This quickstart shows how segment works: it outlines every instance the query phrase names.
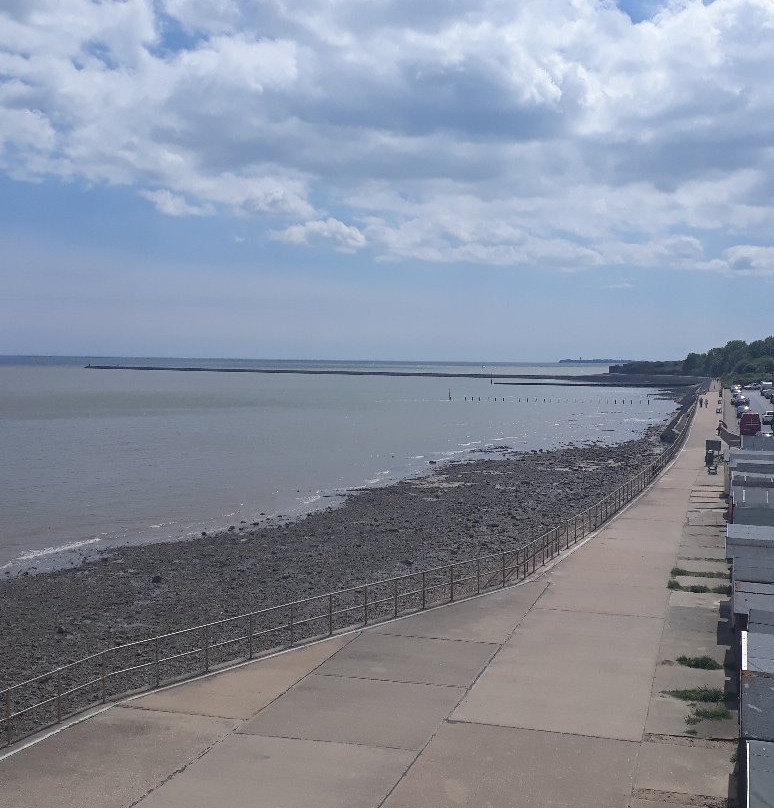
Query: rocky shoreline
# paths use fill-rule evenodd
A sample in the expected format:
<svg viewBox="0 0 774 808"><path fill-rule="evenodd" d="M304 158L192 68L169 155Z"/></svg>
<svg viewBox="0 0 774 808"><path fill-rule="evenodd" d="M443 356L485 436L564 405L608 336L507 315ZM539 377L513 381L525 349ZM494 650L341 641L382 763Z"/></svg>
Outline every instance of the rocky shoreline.
<svg viewBox="0 0 774 808"><path fill-rule="evenodd" d="M451 463L423 477L350 494L343 506L314 512L297 521L271 527L242 524L227 531L189 541L114 548L99 559L74 568L0 581L2 623L0 688L108 647L169 631L321 593L521 545L603 497L621 481L633 475L663 449L654 428L645 437L612 446L597 445L571 446L553 451L507 452L497 458Z"/></svg>

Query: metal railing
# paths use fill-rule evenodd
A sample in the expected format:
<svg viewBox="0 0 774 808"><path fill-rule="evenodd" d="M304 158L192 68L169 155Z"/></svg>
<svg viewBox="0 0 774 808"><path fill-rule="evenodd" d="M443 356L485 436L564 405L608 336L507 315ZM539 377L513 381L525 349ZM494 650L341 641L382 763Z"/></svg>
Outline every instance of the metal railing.
<svg viewBox="0 0 774 808"><path fill-rule="evenodd" d="M109 648L58 668L50 672L0 690L0 743L9 744L90 708L135 693L145 691L328 636L341 631L391 619L522 582L555 557L593 532L647 487L679 451L685 439L694 411L691 407L682 420L674 442L642 470L594 505L566 520L525 545L376 582L319 595Z"/></svg>

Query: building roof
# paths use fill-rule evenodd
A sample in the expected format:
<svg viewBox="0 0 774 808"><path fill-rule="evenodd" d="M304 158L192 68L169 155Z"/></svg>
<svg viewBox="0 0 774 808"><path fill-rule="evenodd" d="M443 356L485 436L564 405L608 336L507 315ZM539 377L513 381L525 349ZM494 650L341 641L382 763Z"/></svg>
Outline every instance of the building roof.
<svg viewBox="0 0 774 808"><path fill-rule="evenodd" d="M740 727L741 737L745 739L774 742L774 677L764 673L749 671L742 671L741 676L740 713Z"/></svg>
<svg viewBox="0 0 774 808"><path fill-rule="evenodd" d="M774 744L761 741L748 741L746 745L747 767L747 808L771 808L774 803L771 796L774 792Z"/></svg>

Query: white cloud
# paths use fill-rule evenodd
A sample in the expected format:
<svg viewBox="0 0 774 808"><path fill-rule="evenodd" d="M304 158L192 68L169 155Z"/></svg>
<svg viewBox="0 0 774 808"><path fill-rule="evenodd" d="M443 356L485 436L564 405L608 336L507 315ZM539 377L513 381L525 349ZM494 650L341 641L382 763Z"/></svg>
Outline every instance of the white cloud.
<svg viewBox="0 0 774 808"><path fill-rule="evenodd" d="M353 252L365 246L366 240L362 233L355 227L347 225L333 217L325 220L317 220L291 226L281 231L274 232L273 237L277 240L295 244L307 244L327 241L331 243L339 250L345 252Z"/></svg>
<svg viewBox="0 0 774 808"><path fill-rule="evenodd" d="M198 206L189 204L184 198L167 190L161 190L152 192L147 191L141 192L141 195L153 202L158 211L166 215L175 216L202 215L210 214L213 212L211 206Z"/></svg>
<svg viewBox="0 0 774 808"><path fill-rule="evenodd" d="M683 0L671 3L631 2L637 24L608 0L464 0L451 4L378 0L363 14L363 0L267 0L263 2L184 0L33 0L5 4L0 12L0 170L20 179L56 177L131 187L167 215L227 214L252 217L276 239L352 251L367 245L383 259L572 268L628 265L728 271L745 260L760 273L763 259L737 245L764 243L771 235L774 158L774 4L769 0Z"/></svg>
<svg viewBox="0 0 774 808"><path fill-rule="evenodd" d="M774 247L765 247L749 245L736 245L724 251L719 259L714 262L711 268L732 275L763 276L774 276Z"/></svg>

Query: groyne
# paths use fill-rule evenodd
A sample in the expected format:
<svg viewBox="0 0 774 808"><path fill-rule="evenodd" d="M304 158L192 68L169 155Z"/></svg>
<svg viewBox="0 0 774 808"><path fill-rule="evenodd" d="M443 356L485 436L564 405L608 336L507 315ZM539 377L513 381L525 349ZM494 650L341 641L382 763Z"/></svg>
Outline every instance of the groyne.
<svg viewBox="0 0 774 808"><path fill-rule="evenodd" d="M469 372L373 370L294 368L229 368L225 367L97 364L90 364L84 367L91 370L115 370L224 373L241 374L366 376L397 377L489 379L495 384L524 384L615 387L646 387L681 388L698 386L708 381L700 377L626 374L602 374L556 375L548 377L543 374L514 374L487 372Z"/></svg>

